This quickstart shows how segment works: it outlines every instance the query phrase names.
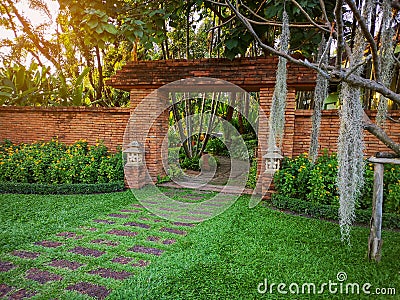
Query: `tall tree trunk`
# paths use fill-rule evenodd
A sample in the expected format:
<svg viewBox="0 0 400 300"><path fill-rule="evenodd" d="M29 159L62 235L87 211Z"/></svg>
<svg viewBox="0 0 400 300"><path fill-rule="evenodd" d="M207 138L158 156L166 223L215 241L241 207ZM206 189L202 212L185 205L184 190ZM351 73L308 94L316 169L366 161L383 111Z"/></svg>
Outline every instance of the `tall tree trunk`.
<svg viewBox="0 0 400 300"><path fill-rule="evenodd" d="M187 134L187 141L190 157L191 158L193 157L192 142L192 130L191 113L191 104L190 93L187 93L187 98L185 95L185 119Z"/></svg>
<svg viewBox="0 0 400 300"><path fill-rule="evenodd" d="M212 53L214 45L214 32L215 30L213 29L210 34L209 52L209 57L213 56L212 55ZM216 15L214 12L213 16L212 27L215 27L216 19Z"/></svg>
<svg viewBox="0 0 400 300"><path fill-rule="evenodd" d="M204 141L203 142L202 148L199 154L200 158L201 157L205 150L209 139L210 138L210 134L212 131L212 130L214 123L215 115L218 107L219 101L218 103L219 98L219 94L218 92L216 96L214 91L213 91L211 110L211 115L209 120L207 129Z"/></svg>
<svg viewBox="0 0 400 300"><path fill-rule="evenodd" d="M245 132L243 121L243 117L240 111L238 111L238 116L239 132L240 134L244 134Z"/></svg>
<svg viewBox="0 0 400 300"><path fill-rule="evenodd" d="M231 95L230 100L227 107L227 111L225 119L227 122L231 123L231 122L233 118L234 110L235 110L234 108L236 104L236 92L233 92ZM231 131L230 127L227 127L227 131L225 133L225 137L226 137L225 141L228 147L230 146L231 142Z"/></svg>
<svg viewBox="0 0 400 300"><path fill-rule="evenodd" d="M101 99L104 85L103 70L102 65L100 52L98 46L95 47L97 62L98 76L98 82L97 91L96 100Z"/></svg>
<svg viewBox="0 0 400 300"><path fill-rule="evenodd" d="M206 93L203 93L201 109L200 114L200 121L198 135L196 145L196 153L200 152L199 151L200 137L202 133L203 129L203 121L205 113L206 95Z"/></svg>
<svg viewBox="0 0 400 300"><path fill-rule="evenodd" d="M249 115L250 98L250 94L246 93L245 95L244 110L244 114L245 118L247 118L248 120Z"/></svg>
<svg viewBox="0 0 400 300"><path fill-rule="evenodd" d="M186 59L190 59L190 49L189 51L190 45L190 11L191 9L190 0L187 0L187 4L186 19Z"/></svg>
<svg viewBox="0 0 400 300"><path fill-rule="evenodd" d="M165 39L164 40L162 43L163 44L165 44L165 59L170 59L169 47L168 42L168 38L167 31L166 20L164 20L163 23L162 28ZM163 4L162 7L163 9Z"/></svg>
<svg viewBox="0 0 400 300"><path fill-rule="evenodd" d="M172 110L175 122L177 124L180 137L180 138L182 142L182 146L184 149L185 153L187 157L190 157L190 154L189 150L187 146L187 141L181 122L180 123L181 118L176 101L176 94L174 93L172 93L172 102L173 102L172 106Z"/></svg>

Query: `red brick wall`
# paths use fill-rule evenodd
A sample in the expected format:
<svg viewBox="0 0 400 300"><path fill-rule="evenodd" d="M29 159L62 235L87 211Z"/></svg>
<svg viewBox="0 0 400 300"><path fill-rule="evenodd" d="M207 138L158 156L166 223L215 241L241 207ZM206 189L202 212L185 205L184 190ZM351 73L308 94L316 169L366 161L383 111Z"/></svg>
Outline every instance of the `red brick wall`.
<svg viewBox="0 0 400 300"><path fill-rule="evenodd" d="M111 86L129 91L132 89L156 89L168 83L186 78L201 77L208 77L225 80L237 85L248 91L258 91L261 87L274 86L275 82L276 68L278 61L277 57L258 57L256 58L241 58L233 60L220 58L188 60L171 60L143 61L129 62L110 79L107 83ZM315 72L307 68L301 66L288 63L288 86L294 86L307 89L315 85Z"/></svg>
<svg viewBox="0 0 400 300"><path fill-rule="evenodd" d="M112 151L116 150L117 146L122 144L124 131L130 115L130 109L112 108L88 108L80 107L48 108L26 107L0 107L0 140L8 139L16 143L24 142L29 143L42 140L47 141L57 136L60 141L70 144L80 139L85 139L91 144L95 144L97 140L102 140Z"/></svg>
<svg viewBox="0 0 400 300"><path fill-rule="evenodd" d="M329 152L335 152L337 149L337 144L339 125L339 118L337 110L325 110L322 115L320 136L319 141L320 154L324 149L328 149ZM308 110L296 110L295 127L295 133L293 141L294 146L293 149L293 156L295 156L305 152L308 152L310 143L310 136L312 125L312 111ZM391 151L382 142L378 141L376 137L364 130L364 135L366 150L365 152L368 157L379 151ZM387 121L385 129L389 135L395 142L400 143L400 124L389 121ZM400 111L391 111L390 114L394 119L400 119ZM376 111L367 111L367 115L374 121L376 116Z"/></svg>
<svg viewBox="0 0 400 300"><path fill-rule="evenodd" d="M111 150L115 150L118 146L122 146L124 133L130 114L130 109L112 108L45 108L23 107L0 107L0 140L9 139L13 142L18 143L23 142L28 143L43 140L47 141L57 136L60 141L70 144L80 139L86 139L90 144L94 144L98 140L102 140ZM308 151L310 140L312 110L299 110L295 111L291 109L287 115L287 121L283 152L287 156L295 156ZM152 176L162 169L162 160L166 159L164 150L161 157L161 140L166 134L167 126L168 114L164 113L157 118L150 131L150 136L139 141L144 142L147 149L146 158L151 169ZM322 115L320 139L320 151L327 149L331 152L336 150L339 125L339 119L337 110L325 110ZM365 130L366 155L371 155L378 151L388 151L389 149ZM400 124L388 121L386 129L395 142L400 143ZM269 110L268 100L271 96L272 89L261 89L260 102L262 109ZM260 124L259 134L260 138L260 144L266 145L267 124ZM396 119L400 119L400 111L391 111L391 116ZM368 114L373 121L377 112L369 111ZM263 166L259 165L261 171Z"/></svg>

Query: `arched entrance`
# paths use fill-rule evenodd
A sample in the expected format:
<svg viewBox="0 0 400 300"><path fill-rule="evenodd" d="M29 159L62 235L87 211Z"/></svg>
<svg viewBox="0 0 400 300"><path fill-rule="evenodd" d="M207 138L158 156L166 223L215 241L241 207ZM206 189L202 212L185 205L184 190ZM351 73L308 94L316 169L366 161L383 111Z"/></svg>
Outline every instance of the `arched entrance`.
<svg viewBox="0 0 400 300"><path fill-rule="evenodd" d="M249 92L259 92L259 104L264 114L268 115L272 100L277 62L276 58L268 57L266 58L244 58L232 60L222 59L181 60L167 61L148 61L130 62L119 71L109 80L108 84L116 88L122 89L130 92L131 104L132 111L136 113L135 121L135 132L131 132L139 142L145 145L145 159L150 178L144 178L143 174L137 174L138 182L135 186L140 187L150 180L155 181L158 176L166 175L162 164L166 159L167 151L162 151L164 137L168 134L168 109L156 115L157 109L167 103L169 95L165 92L153 92L169 83L183 79L202 77L207 77L225 80ZM315 74L308 69L295 65L288 65L288 77L287 82L288 88L287 103L285 115L286 126L282 152L287 156L291 156L293 152L293 143L296 100L296 91L306 89L311 90L315 84ZM258 173L263 174L265 167L262 158L266 151L268 128L265 118L261 118L258 126L259 148L258 159ZM149 116L155 117L148 131L146 129ZM144 103L145 109L135 110Z"/></svg>

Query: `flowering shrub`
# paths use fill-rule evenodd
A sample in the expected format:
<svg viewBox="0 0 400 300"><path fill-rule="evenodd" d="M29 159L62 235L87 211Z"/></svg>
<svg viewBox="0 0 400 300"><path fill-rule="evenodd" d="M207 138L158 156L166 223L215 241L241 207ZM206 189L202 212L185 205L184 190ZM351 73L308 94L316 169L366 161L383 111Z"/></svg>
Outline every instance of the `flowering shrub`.
<svg viewBox="0 0 400 300"><path fill-rule="evenodd" d="M285 158L282 162L282 168L275 174L274 183L279 194L287 197L300 199L304 201L332 205L339 205L339 197L336 184L338 164L336 154L329 155L326 153L320 156L314 166L308 159L306 153L294 158ZM400 166L386 165L384 175L384 212L392 212L400 214ZM365 184L362 192L357 201L357 208L364 209L368 209L372 207L373 184L373 164L366 162L364 175L365 179Z"/></svg>
<svg viewBox="0 0 400 300"><path fill-rule="evenodd" d="M120 151L114 154L109 153L106 146L102 143L98 143L95 145L89 145L85 140L80 140L69 146L59 142L56 138L48 142L38 142L30 144L13 144L8 141L0 144L0 182L33 183L60 184L67 184L86 183L84 184L114 182L123 180L123 163L122 156Z"/></svg>

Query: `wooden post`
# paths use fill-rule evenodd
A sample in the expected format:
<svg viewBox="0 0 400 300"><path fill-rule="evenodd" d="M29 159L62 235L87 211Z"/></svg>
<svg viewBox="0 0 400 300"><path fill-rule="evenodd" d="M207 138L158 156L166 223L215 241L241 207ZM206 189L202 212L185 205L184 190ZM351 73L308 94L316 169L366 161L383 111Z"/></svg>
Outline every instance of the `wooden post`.
<svg viewBox="0 0 400 300"><path fill-rule="evenodd" d="M396 164L400 165L400 159L396 158L387 158L383 157L379 158L375 157L368 158L369 162L374 163L374 181L373 192L372 215L370 225L370 235L368 241L368 255L369 259L379 262L381 258L381 250L383 241L381 236L382 230L382 218L383 196L383 188L384 164Z"/></svg>
<svg viewBox="0 0 400 300"><path fill-rule="evenodd" d="M381 258L381 254L382 240L381 236L382 218L383 191L383 186L384 166L382 163L374 163L374 180L373 193L372 214L370 228L371 226L370 234L368 242L368 258L379 262Z"/></svg>

